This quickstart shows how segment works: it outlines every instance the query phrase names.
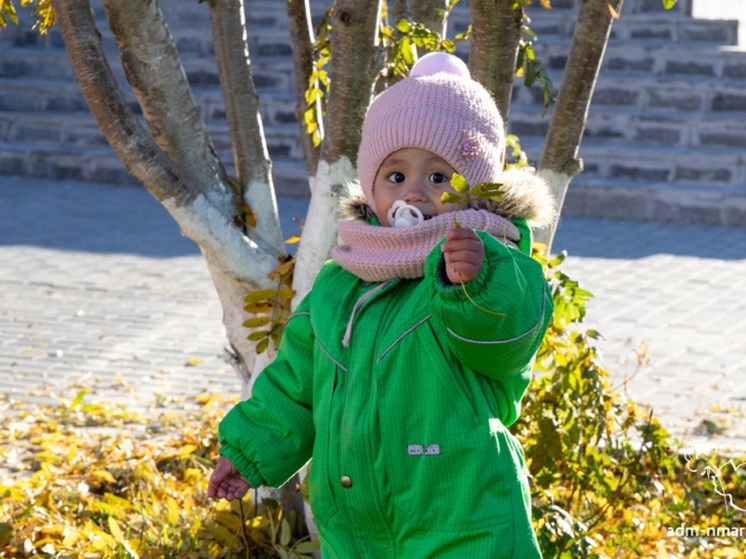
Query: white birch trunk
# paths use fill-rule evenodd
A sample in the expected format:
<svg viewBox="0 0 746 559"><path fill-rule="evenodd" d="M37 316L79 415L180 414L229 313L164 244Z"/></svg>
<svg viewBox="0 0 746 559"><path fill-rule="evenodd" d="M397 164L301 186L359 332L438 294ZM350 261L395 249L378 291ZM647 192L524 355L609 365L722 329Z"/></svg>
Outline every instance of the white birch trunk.
<svg viewBox="0 0 746 559"><path fill-rule="evenodd" d="M548 226L534 231L535 241L546 245L546 255L551 254L551 250L554 237L558 224L561 209L563 205L573 175L558 172L547 168L539 170L539 175L546 181L549 187L557 208L556 216L551 224Z"/></svg>
<svg viewBox="0 0 746 559"><path fill-rule="evenodd" d="M338 207L339 197L346 189L345 185L357 178L357 172L349 158L343 156L331 164L323 160L319 162L316 176L309 178L312 195L297 256L293 287L295 291L293 306L296 306L312 287L315 277L324 262L329 259L330 252L337 240Z"/></svg>

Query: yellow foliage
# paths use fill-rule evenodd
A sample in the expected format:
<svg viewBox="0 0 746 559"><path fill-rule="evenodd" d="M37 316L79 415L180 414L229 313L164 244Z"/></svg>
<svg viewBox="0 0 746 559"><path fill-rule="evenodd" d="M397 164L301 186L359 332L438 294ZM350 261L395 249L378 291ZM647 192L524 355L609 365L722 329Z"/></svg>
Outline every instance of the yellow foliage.
<svg viewBox="0 0 746 559"><path fill-rule="evenodd" d="M163 557L199 558L216 557L268 557L294 556L311 559L303 544L303 525L294 518L285 519L279 506L272 501L258 504L218 502L206 499L207 481L217 455L216 426L230 402L217 395L200 395L185 402L156 402L144 416L122 407L87 402L87 391L77 391L60 406L41 406L0 399L5 412L0 420L0 455L15 457L0 472L0 558L26 557L159 559ZM285 526L284 530L272 530L272 526Z"/></svg>

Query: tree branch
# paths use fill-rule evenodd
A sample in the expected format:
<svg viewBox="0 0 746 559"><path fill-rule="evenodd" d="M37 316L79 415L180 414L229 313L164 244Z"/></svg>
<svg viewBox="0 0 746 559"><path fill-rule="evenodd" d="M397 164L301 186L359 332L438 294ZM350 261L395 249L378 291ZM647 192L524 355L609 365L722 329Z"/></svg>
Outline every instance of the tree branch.
<svg viewBox="0 0 746 559"><path fill-rule="evenodd" d="M514 8L510 0L470 0L471 10L472 29L469 65L472 77L492 93L499 111L506 125L509 119L509 112L516 69L516 63L521 35L523 8L519 5Z"/></svg>
<svg viewBox="0 0 746 559"><path fill-rule="evenodd" d="M296 269L303 271L294 275L295 305L310 288L317 272L329 254L336 241L336 230L338 198L345 187L345 183L356 178L355 162L359 145L363 120L372 94L373 82L378 70L376 41L380 12L380 1L356 0L338 0L335 7L331 49L333 54L328 105L333 110L327 116L326 130L316 174L311 179L312 195L302 239L297 254Z"/></svg>
<svg viewBox="0 0 746 559"><path fill-rule="evenodd" d="M257 214L257 226L253 229L249 228L249 235L260 241L262 246L276 255L285 254L283 237L279 224L278 212L271 172L271 162L267 149L259 106L259 100L253 79L245 26L245 10L243 0L210 0L209 4L216 59L230 134L237 177L244 199Z"/></svg>
<svg viewBox="0 0 746 559"><path fill-rule="evenodd" d="M571 177L582 171L582 161L577 157L585 126L592 96L603 59L613 19L610 7L614 8L618 14L621 9L623 0L585 0L581 2L566 66L556 102L553 109L541 162L541 168L564 174Z"/></svg>
<svg viewBox="0 0 746 559"><path fill-rule="evenodd" d="M299 123L301 139L307 176L315 176L318 164L320 149L313 144L311 136L307 133L304 119L305 105L305 93L308 87L314 60L314 46L315 38L312 26L309 0L294 0L286 2L294 69L296 96L298 103L296 107L296 117Z"/></svg>
<svg viewBox="0 0 746 559"><path fill-rule="evenodd" d="M184 204L198 193L183 174L156 144L137 119L124 97L118 85L104 53L100 34L95 24L88 0L55 0L58 20L67 52L70 57L73 69L82 92L94 117L108 142L133 176L139 181L160 201L173 197Z"/></svg>
<svg viewBox="0 0 746 559"><path fill-rule="evenodd" d="M380 10L380 1L358 0L338 0L335 9L332 39L333 62L331 72L331 88L329 96L329 107L333 107L334 113L327 116L326 133L321 152L321 159L328 163L334 163L344 155L351 161L355 161L360 140L360 130L371 96L374 79L377 72L376 57L377 51L376 40Z"/></svg>
<svg viewBox="0 0 746 559"><path fill-rule="evenodd" d="M232 218L234 214L232 189L224 182L225 172L219 160L195 102L171 35L156 2L133 2L126 0L104 0L103 4L109 20L110 27L117 41L125 74L137 97L154 139L183 172L192 184L197 185L216 207Z"/></svg>
<svg viewBox="0 0 746 559"><path fill-rule="evenodd" d="M276 259L261 250L234 227L227 216L210 202L183 170L175 165L153 140L148 131L143 128L127 103L116 82L103 50L101 37L95 24L88 0L54 0L64 41L78 82L94 117L109 143L128 169L169 212L181 227L184 234L199 244L206 253L211 253L225 266L229 273L237 277L251 278L268 274L277 264Z"/></svg>
<svg viewBox="0 0 746 559"><path fill-rule="evenodd" d="M557 217L550 227L537 231L536 240L545 244L550 253L560 213L572 177L582 171L582 161L577 157L585 127L592 96L605 52L613 20L612 8L619 15L624 0L584 0L580 6L567 62L557 100L553 109L541 162L541 174L550 186L557 210Z"/></svg>

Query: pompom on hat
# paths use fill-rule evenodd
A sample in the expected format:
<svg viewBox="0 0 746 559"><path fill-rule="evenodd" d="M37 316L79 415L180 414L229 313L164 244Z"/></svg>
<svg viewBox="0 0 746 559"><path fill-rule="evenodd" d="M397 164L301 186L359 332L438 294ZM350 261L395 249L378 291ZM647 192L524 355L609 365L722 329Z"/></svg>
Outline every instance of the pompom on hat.
<svg viewBox="0 0 746 559"><path fill-rule="evenodd" d="M435 51L420 58L411 69L410 75L389 88L375 98L369 107L364 121L357 163L360 182L366 199L373 212L377 213L373 198L373 188L376 175L384 159L393 152L405 148L419 148L435 153L448 163L472 185L482 182L497 182L503 170L505 136L502 119L490 94L483 86L471 78L466 64L454 55Z"/></svg>

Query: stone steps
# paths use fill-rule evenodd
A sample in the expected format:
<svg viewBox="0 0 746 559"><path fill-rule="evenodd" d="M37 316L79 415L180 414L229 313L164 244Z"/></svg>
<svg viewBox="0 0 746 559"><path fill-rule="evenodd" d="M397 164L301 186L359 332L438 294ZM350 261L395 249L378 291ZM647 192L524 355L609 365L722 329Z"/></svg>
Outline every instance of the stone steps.
<svg viewBox="0 0 746 559"><path fill-rule="evenodd" d="M613 212L649 219L695 218L703 221L746 225L746 209L736 210L746 193L743 149L746 139L746 52L737 45L738 29L736 21L692 19L692 0L680 0L673 11L663 11L660 0L626 0L621 19L615 22L580 150L587 171L575 178L568 197L568 212L600 215L611 210L604 201L614 200ZM0 173L133 184L132 180L99 131L74 80L58 29L44 39L22 27L11 27L0 33ZM307 195L308 191L294 111L296 106L284 5L268 0L253 1L248 10L249 49L277 188L280 194ZM231 157L222 99L215 67L206 3L160 0L199 106L219 154L230 172ZM558 86L568 51L578 0L553 0L553 10L530 7L531 27L538 34L535 49ZM542 95L537 87L526 89L516 82L509 131L518 134L533 163L538 160L549 117L540 118ZM99 0L93 2L113 69L134 109L138 110L118 62L114 41L106 25ZM449 22L449 36L468 25L468 1L462 0ZM313 2L314 18L321 18L324 3ZM732 210L715 211L718 201ZM458 52L465 55L469 48L462 42Z"/></svg>
<svg viewBox="0 0 746 559"><path fill-rule="evenodd" d="M585 176L606 179L659 182L683 182L738 191L746 181L746 163L740 149L727 149L744 137L743 128L731 119L730 127L727 119L708 122L716 145L707 145L689 130L672 121L642 123L634 138L626 138L625 116L617 114L618 122L610 115L589 117L587 132L579 153L585 162ZM116 168L116 157L103 140L92 118L84 119L77 115L60 114L53 118L23 113L4 113L0 119L0 139L3 143L4 158L0 163L0 173L13 174L26 168L22 160L32 148L45 152L45 167L55 167L49 161L58 149L64 159L70 159L79 153L83 159L92 156L98 159L115 159L105 165L106 169ZM265 131L276 172L294 162L299 165L302 159L295 125L267 125ZM231 158L228 132L226 124L215 120L209 127L214 144L224 162L230 162ZM521 133L521 144L533 162L540 157L544 130L538 130L538 134ZM82 171L79 178L92 177L100 176L97 170ZM44 177L50 173L34 163L27 170L35 169ZM290 193L279 184L282 194ZM515 117L517 123L520 131L521 118ZM593 142L600 137L603 142Z"/></svg>
<svg viewBox="0 0 746 559"><path fill-rule="evenodd" d="M625 141L645 148L649 145L704 148L741 148L746 145L746 128L743 124L746 114L742 111L727 111L693 112L688 119L682 120L678 113L665 109L650 109L642 113L635 108L598 104L591 108L586 126L585 140ZM8 142L27 142L37 138L43 142L62 141L69 145L100 145L105 142L83 100L70 84L64 84L69 90L50 85L46 95L32 86L10 87L10 107L6 107L8 99L0 96L0 140ZM295 100L289 96L285 98L269 97L260 101L262 117L270 147L275 143L283 149L274 149L276 154L283 152L301 155L297 139L298 129L293 112ZM508 132L518 135L520 139L543 138L548 130L549 118L537 119L534 105L525 106L513 104ZM210 116L205 119L209 129L216 132L226 130L219 94L210 91L201 96L197 91L196 100L203 113ZM26 101L23 105L13 101L15 97ZM29 87L34 93L24 94Z"/></svg>

